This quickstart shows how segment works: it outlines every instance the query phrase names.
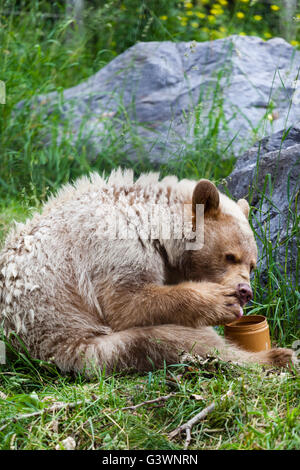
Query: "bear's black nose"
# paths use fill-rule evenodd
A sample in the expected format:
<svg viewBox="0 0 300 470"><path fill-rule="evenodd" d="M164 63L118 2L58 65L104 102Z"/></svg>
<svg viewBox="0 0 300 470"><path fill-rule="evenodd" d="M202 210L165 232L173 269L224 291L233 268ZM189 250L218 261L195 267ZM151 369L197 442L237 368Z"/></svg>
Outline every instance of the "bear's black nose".
<svg viewBox="0 0 300 470"><path fill-rule="evenodd" d="M245 305L248 302L253 298L253 295L251 287L248 284L244 283L239 283L237 287L237 296L241 304L241 306Z"/></svg>

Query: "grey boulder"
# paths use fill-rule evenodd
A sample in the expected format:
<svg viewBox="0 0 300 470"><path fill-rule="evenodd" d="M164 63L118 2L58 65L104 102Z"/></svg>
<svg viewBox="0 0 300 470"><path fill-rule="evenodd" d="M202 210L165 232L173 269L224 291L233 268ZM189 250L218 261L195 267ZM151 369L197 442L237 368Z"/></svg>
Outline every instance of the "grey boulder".
<svg viewBox="0 0 300 470"><path fill-rule="evenodd" d="M263 274L273 262L272 271L276 268L277 274L285 276L288 283L296 284L300 261L299 230L300 174L300 127L293 127L285 132L281 131L256 143L252 148L239 158L233 171L226 181L227 190L236 199L246 197L254 208L252 222L260 252L260 261ZM262 280L267 278L264 274Z"/></svg>
<svg viewBox="0 0 300 470"><path fill-rule="evenodd" d="M119 56L86 81L62 92L60 96L55 92L37 97L32 104L36 111L48 114L57 113L60 126L59 139L66 132L74 145L85 143L91 158L101 157L101 152L114 132L122 148L129 156L136 157L136 149L132 135L137 135L145 151L153 162L161 162L171 158L178 158L185 149L187 143L193 143L196 125L201 135L207 133L210 126L217 126L219 149L225 149L232 140L232 148L236 155L249 148L257 139L273 133L300 120L300 85L297 80L300 64L300 52L278 37L265 42L257 37L232 36L224 39L200 43L149 42L137 44Z"/></svg>

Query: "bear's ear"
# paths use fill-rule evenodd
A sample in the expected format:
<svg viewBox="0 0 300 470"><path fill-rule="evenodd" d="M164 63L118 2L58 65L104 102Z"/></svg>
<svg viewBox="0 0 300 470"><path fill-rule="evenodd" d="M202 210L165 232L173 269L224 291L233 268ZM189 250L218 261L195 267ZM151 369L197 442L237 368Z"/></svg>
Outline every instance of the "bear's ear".
<svg viewBox="0 0 300 470"><path fill-rule="evenodd" d="M197 184L194 190L192 200L192 210L194 217L196 213L196 204L204 204L204 211L205 215L216 213L219 207L220 198L219 197L219 193L216 187L213 183L205 179L201 179Z"/></svg>
<svg viewBox="0 0 300 470"><path fill-rule="evenodd" d="M237 203L246 217L247 218L249 217L249 213L250 209L248 202L244 199L239 199L237 202Z"/></svg>

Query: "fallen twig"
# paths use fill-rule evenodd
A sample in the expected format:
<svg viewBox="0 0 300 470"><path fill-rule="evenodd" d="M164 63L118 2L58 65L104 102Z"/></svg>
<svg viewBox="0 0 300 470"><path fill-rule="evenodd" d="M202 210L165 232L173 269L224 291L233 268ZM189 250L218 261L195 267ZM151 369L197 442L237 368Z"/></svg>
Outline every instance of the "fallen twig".
<svg viewBox="0 0 300 470"><path fill-rule="evenodd" d="M136 405L133 405L121 408L121 411L128 410L134 410L142 406L149 404L156 403L161 401L165 401L174 396L175 396L175 393L174 393L167 394L169 395L159 397L155 399L145 401L140 403Z"/></svg>
<svg viewBox="0 0 300 470"><path fill-rule="evenodd" d="M2 422L4 421L6 423L0 428L0 432L6 428L11 422L16 422L20 420L34 417L43 415L44 414L58 411L64 408L72 409L73 408L84 403L93 403L89 400L84 401L80 400L80 401L68 403L62 402L57 402L50 406L37 411L12 417L5 418ZM159 397L155 399L145 401L140 403L136 405L127 406L120 409L110 410L114 412L121 410L121 411L128 410L134 410L140 407L145 405L159 402L168 400L168 399L176 394L171 393L168 395Z"/></svg>
<svg viewBox="0 0 300 470"><path fill-rule="evenodd" d="M58 411L64 408L72 409L73 408L81 404L87 403L91 402L87 400L84 401L80 400L80 401L68 403L64 402L57 402L47 408L47 407L42 409L35 412L25 414L10 418L14 422L19 420L37 416L47 413L54 412Z"/></svg>
<svg viewBox="0 0 300 470"><path fill-rule="evenodd" d="M0 432L4 429L12 422L16 422L23 419L31 418L36 416L40 416L44 414L58 411L64 408L72 409L78 405L86 403L92 403L88 400L84 401L80 400L80 401L68 403L63 402L59 402L55 403L49 407L44 408L40 410L30 413L19 415L12 417L5 418L2 422L5 421L9 420L9 423L4 424L4 426L0 427Z"/></svg>
<svg viewBox="0 0 300 470"><path fill-rule="evenodd" d="M185 431L186 435L186 439L184 449L186 450L188 447L190 443L191 439L191 431L193 426L201 420L205 418L210 413L214 410L216 406L216 402L212 402L211 404L202 410L192 418L185 423L178 427L170 433L169 434L169 438L172 438L171 439ZM233 394L232 390L229 390L227 393L220 398L220 401L222 401Z"/></svg>

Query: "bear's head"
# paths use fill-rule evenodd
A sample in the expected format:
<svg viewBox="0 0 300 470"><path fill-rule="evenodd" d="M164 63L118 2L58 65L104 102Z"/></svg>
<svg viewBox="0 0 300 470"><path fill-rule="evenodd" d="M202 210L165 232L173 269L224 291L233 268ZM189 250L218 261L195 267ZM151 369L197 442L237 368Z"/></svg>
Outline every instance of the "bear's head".
<svg viewBox="0 0 300 470"><path fill-rule="evenodd" d="M236 289L242 305L252 299L252 291L250 285L250 273L256 267L257 251L255 239L248 221L249 205L245 199L241 199L236 203L220 192L213 183L207 180L200 180L195 186L192 199L193 225L196 225L196 204L204 204L204 245L201 249L189 251L189 279L196 281L208 281L224 285Z"/></svg>

